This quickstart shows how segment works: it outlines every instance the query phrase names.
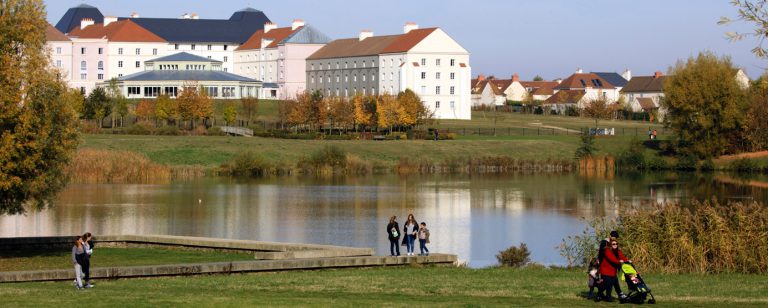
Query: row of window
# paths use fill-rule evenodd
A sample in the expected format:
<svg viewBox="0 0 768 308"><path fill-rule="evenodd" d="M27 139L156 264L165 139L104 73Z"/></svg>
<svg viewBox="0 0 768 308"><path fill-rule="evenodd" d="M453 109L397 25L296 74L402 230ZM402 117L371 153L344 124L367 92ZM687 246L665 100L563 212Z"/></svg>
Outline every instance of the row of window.
<svg viewBox="0 0 768 308"><path fill-rule="evenodd" d="M331 69L333 63L329 62L325 64L321 63L317 65L318 70L322 70L324 66L328 69ZM427 58L422 58L420 62L421 66L427 66ZM389 66L394 68L395 64L394 59L389 59ZM441 66L441 59L437 58L439 59L435 59L435 66ZM456 59L450 59L450 66L452 67L456 65ZM335 69L341 69L341 63L337 61L335 64ZM344 70L349 68L349 62L345 61L343 65ZM352 68L357 68L358 61L352 61ZM381 59L381 66L386 66L386 59ZM375 61L371 59L370 63L370 67L375 67ZM366 61L360 61L363 68L367 67L366 66ZM315 65L313 62L311 65L311 70L315 70ZM404 63L401 58L398 65Z"/></svg>
<svg viewBox="0 0 768 308"><path fill-rule="evenodd" d="M255 55L249 54L241 55L240 58L241 61L250 61L252 56L253 56L254 60L259 60L255 58L259 58L261 61L265 61L265 60L269 61L273 60L272 57L272 53L264 52L262 52L258 54L260 55ZM279 58L283 58L283 54L281 51L279 54Z"/></svg>
<svg viewBox="0 0 768 308"><path fill-rule="evenodd" d="M191 50L197 50L197 45L195 44L191 44L190 47ZM175 44L174 47L175 50L179 50L181 47L181 45L179 44ZM209 44L207 46L207 50L209 51L213 50L213 45ZM223 45L223 50L226 51L228 50L228 45Z"/></svg>
<svg viewBox="0 0 768 308"><path fill-rule="evenodd" d="M81 73L80 75L80 79L83 80L87 80L87 73ZM97 79L100 80L104 80L104 75L103 73L99 73L98 75L97 73Z"/></svg>
<svg viewBox="0 0 768 308"><path fill-rule="evenodd" d="M141 48L135 48L135 55L141 55ZM118 53L119 55L123 55L124 53L124 49L122 48L118 48ZM156 48L155 47L152 51L152 55L157 55L158 53L158 49Z"/></svg>
<svg viewBox="0 0 768 308"><path fill-rule="evenodd" d="M363 82L367 81L367 75L365 75L361 74L361 79ZM336 75L335 79L336 83L341 82L341 76ZM358 80L357 75L353 74L352 82L357 82ZM371 74L370 81L374 81L376 80L376 76L375 74ZM319 75L318 79L319 83L323 84L323 77ZM344 78L344 82L349 82L349 75L345 75ZM327 76L326 80L329 84L331 81L331 76ZM315 83L315 77L313 76L309 78L311 78L311 83Z"/></svg>
<svg viewBox="0 0 768 308"><path fill-rule="evenodd" d="M450 101L450 107L451 109L455 109L455 101ZM440 101L436 101L435 104L435 108L438 109L440 108Z"/></svg>
<svg viewBox="0 0 768 308"><path fill-rule="evenodd" d="M421 90L420 94L423 95L428 95L426 86L421 86ZM434 94L437 95L441 95L441 86L437 86L436 85ZM449 89L449 94L451 95L455 95L455 86L450 86Z"/></svg>
<svg viewBox="0 0 768 308"><path fill-rule="evenodd" d="M435 75L435 79L440 80L442 75L441 76L441 72L436 72ZM426 72L422 72L421 75L421 79L423 80L427 79L427 74ZM449 75L450 80L455 80L455 73L451 72Z"/></svg>
<svg viewBox="0 0 768 308"><path fill-rule="evenodd" d="M153 87L149 86L143 87L143 92L142 91L142 87L138 86L130 86L126 88L128 96L135 96L140 95L143 93L144 97L157 97L162 94L166 94L172 97L178 96L179 92L178 87L161 87L155 86ZM221 97L226 98L232 98L236 97L237 91L237 87L225 86L221 87ZM219 97L219 87L213 86L203 86L203 88L209 97ZM241 96L251 96L255 94L255 87L241 87Z"/></svg>

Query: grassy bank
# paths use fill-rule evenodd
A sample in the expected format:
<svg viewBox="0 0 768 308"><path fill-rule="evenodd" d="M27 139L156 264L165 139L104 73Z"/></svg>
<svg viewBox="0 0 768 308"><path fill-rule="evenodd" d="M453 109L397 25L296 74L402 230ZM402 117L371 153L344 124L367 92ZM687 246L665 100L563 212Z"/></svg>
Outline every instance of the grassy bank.
<svg viewBox="0 0 768 308"><path fill-rule="evenodd" d="M97 247L92 258L92 263L97 267L130 266L187 263L222 262L230 261L253 260L253 256L248 254L217 252L213 253L208 252L155 248L117 248ZM72 268L71 251L16 251L14 252L4 252L0 260L0 271L16 271L39 270L66 269Z"/></svg>
<svg viewBox="0 0 768 308"><path fill-rule="evenodd" d="M595 303L582 298L586 283L585 274L580 270L513 269L501 268L478 269L429 267L425 268L399 267L265 273L226 276L222 275L98 281L94 289L75 292L70 282L9 284L0 286L0 295L8 306L72 306L84 302L91 306L104 306L116 304L134 306L330 306L525 306L614 307L619 303ZM764 291L767 286L765 276L728 274L704 276L700 275L662 275L646 274L646 279L660 305L676 307L695 307L733 305L758 307L768 305L768 296Z"/></svg>

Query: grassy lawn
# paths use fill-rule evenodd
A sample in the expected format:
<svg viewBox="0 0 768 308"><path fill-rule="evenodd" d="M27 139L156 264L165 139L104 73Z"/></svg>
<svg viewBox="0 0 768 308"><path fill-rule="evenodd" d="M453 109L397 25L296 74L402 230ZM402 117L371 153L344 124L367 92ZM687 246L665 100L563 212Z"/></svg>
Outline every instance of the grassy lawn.
<svg viewBox="0 0 768 308"><path fill-rule="evenodd" d="M472 114L472 120L439 120L439 126L445 128L474 128L478 127L483 128L490 128L494 127L501 128L550 128L552 127L576 130L588 127L594 127L595 123L593 119L585 117L576 117L549 115L538 115L528 114L499 112L494 116L493 112L474 111ZM640 135L647 135L648 128L663 130L663 126L659 124L640 121L612 120L601 120L598 126L616 128L620 133L623 128L627 134L637 129Z"/></svg>
<svg viewBox="0 0 768 308"><path fill-rule="evenodd" d="M115 304L131 306L298 306L508 306L543 306L610 307L619 306L617 302L597 304L582 297L587 288L585 274L580 270L509 269L503 268L476 269L427 267L399 267L391 268L348 269L247 274L243 275L222 275L97 281L95 288L77 292L69 282L8 284L0 286L0 295L7 306L74 306L84 302L91 306L111 306ZM768 305L768 297L765 293L768 283L764 276L727 274L706 276L694 275L662 275L648 274L645 279L655 295L659 305L675 307L693 307L730 305L763 307Z"/></svg>
<svg viewBox="0 0 768 308"><path fill-rule="evenodd" d="M213 253L193 251L152 248L102 248L96 247L92 260L93 267L133 266L144 265L187 263L222 262L230 261L253 260L253 256L248 254L226 253L219 252ZM16 271L62 269L72 269L71 251L54 251L50 252L30 251L22 251L14 254L5 254L0 257L0 271Z"/></svg>

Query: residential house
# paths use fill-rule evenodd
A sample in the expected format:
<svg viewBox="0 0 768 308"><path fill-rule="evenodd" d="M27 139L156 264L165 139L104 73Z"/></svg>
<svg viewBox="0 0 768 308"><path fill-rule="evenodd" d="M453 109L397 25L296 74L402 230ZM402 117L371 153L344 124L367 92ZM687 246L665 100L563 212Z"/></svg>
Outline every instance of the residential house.
<svg viewBox="0 0 768 308"><path fill-rule="evenodd" d="M583 90L575 90L563 89L556 92L544 101L543 101L542 105L546 108L559 114L565 113L568 108L579 108L584 105L585 97L587 97L587 91L582 89Z"/></svg>
<svg viewBox="0 0 768 308"><path fill-rule="evenodd" d="M663 75L659 70L652 76L637 76L632 78L622 90L621 93L625 97L629 107L634 112L646 112L651 113L659 109L661 97L663 99L663 84L667 77Z"/></svg>
<svg viewBox="0 0 768 308"><path fill-rule="evenodd" d="M479 75L477 80L479 81L472 87L472 94L471 98L473 107L486 106L502 106L506 104L506 97L502 91L503 86L500 86L492 75L486 79L483 75Z"/></svg>
<svg viewBox="0 0 768 308"><path fill-rule="evenodd" d="M332 40L330 38L302 20L296 18L290 27L278 28L274 22L265 24L264 29L256 32L242 45L235 50L235 73L252 78L264 81L263 93L259 97L278 99L290 99L295 98L296 94L306 91L306 58Z"/></svg>
<svg viewBox="0 0 768 308"><path fill-rule="evenodd" d="M427 108L439 119L471 119L471 98L469 52L440 28L431 28L421 29L414 23L406 23L403 34L382 36L374 36L372 31L362 31L357 38L343 39L332 41L307 58L307 89L311 91L320 91L327 96L377 95L387 93L395 95L409 88L419 95Z"/></svg>
<svg viewBox="0 0 768 308"><path fill-rule="evenodd" d="M615 103L619 98L619 92L615 86L595 73L583 73L580 69L577 72L564 80L553 89L558 92L563 90L576 91L582 91L585 93L578 102L575 102L577 108L584 108L591 101L600 98L604 99L609 103Z"/></svg>
<svg viewBox="0 0 768 308"><path fill-rule="evenodd" d="M521 84L529 94L533 96L532 99L535 101L544 101L550 98L555 92L554 88L559 85L559 81L522 81Z"/></svg>

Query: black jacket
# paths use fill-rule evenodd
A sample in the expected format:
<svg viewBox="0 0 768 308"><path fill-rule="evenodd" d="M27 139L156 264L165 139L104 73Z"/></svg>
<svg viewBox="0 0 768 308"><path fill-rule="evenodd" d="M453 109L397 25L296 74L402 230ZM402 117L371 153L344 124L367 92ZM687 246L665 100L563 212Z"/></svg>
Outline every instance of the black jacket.
<svg viewBox="0 0 768 308"><path fill-rule="evenodd" d="M399 224L396 222L392 223L389 223L387 226L386 231L390 240L395 240L399 239L401 234L399 233ZM397 237L393 236L392 231L392 229L398 231L398 235Z"/></svg>

